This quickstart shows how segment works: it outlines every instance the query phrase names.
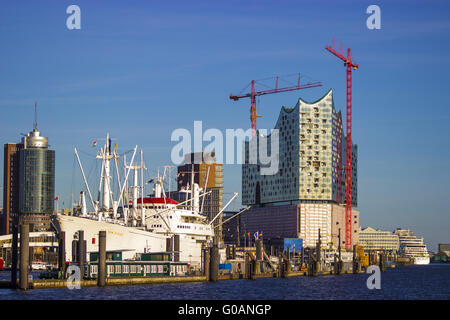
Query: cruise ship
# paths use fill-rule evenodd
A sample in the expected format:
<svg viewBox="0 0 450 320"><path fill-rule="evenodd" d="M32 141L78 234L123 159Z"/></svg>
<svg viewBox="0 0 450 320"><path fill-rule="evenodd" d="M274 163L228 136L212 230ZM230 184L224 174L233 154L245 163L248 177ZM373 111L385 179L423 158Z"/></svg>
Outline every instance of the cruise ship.
<svg viewBox="0 0 450 320"><path fill-rule="evenodd" d="M399 254L404 257L411 258L416 265L426 265L430 263L430 257L426 246L423 241L425 239L416 237L411 230L399 228L395 230L394 234L398 235L399 239L400 246L399 250Z"/></svg>
<svg viewBox="0 0 450 320"><path fill-rule="evenodd" d="M100 149L96 157L101 160L101 170L98 191L98 197L94 200L84 172L82 164L76 148L75 152L93 212L87 212L86 191L81 191L79 201L72 215L56 214L52 219L58 232L65 231L66 261L72 261L72 241L78 239L79 231L83 229L87 252L98 252L99 230L107 231L106 251L121 251L124 260L133 260L138 253L164 252L171 251L178 261L188 262L193 268L201 267L202 248L211 245L214 234L212 223L207 216L200 212L200 202L207 193L199 194L203 190L192 180L191 187L185 191L191 194L185 202L178 202L167 197L164 188L164 176L149 180L154 183L153 196L144 196L144 187L143 172L146 168L143 159L142 150L140 163L134 162L137 146L133 150L132 160L128 163L124 154L124 167L122 180L119 175L118 162L118 155L115 148L111 148L111 140L108 133L105 146ZM114 198L112 187L113 182L118 184L119 195ZM133 185L128 187L128 179L133 170ZM116 173L117 179L111 179L111 171ZM216 215L221 215L231 201ZM235 192L233 199L238 196ZM116 168L111 168L112 163Z"/></svg>

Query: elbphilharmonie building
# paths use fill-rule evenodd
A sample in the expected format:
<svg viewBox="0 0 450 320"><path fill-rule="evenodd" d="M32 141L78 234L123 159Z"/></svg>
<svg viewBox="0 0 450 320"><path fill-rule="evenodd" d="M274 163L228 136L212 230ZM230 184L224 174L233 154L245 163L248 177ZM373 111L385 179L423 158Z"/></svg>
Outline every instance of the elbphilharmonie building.
<svg viewBox="0 0 450 320"><path fill-rule="evenodd" d="M242 204L252 206L250 212L242 217L243 225L249 231L266 231L266 236L277 237L303 237L304 244L314 246L320 229L323 242L327 236L330 243L336 236L334 230L338 227L342 229L342 236L345 232L345 225L339 225L339 221L344 220L340 216L346 214L343 208L345 201L345 172L346 146L341 112L336 111L333 99L333 92L331 88L323 97L313 102L307 102L300 98L294 108L282 107L274 129L278 129L278 151L270 134L264 137L260 132L250 141L246 141L244 146L245 162L242 167ZM267 148L267 153L278 156L278 168L267 174L263 173L265 167L269 167L258 159L262 147ZM352 206L357 207L357 146L353 144L352 185ZM359 224L359 212L354 209L353 217L355 226L354 231L358 234ZM357 234L352 237L352 242L357 243ZM253 162L256 154L258 160Z"/></svg>

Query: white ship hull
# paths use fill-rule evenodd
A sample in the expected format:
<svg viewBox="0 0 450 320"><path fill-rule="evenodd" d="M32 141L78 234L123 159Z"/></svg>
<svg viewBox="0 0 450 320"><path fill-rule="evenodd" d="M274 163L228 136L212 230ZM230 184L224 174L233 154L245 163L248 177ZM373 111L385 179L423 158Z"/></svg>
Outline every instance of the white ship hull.
<svg viewBox="0 0 450 320"><path fill-rule="evenodd" d="M57 214L58 229L65 232L66 246L66 261L72 261L72 241L76 233L80 230L84 230L84 238L88 247L86 249L87 253L94 252L98 252L98 243L99 231L106 231L106 251L112 251L119 250L123 251L123 259L133 259L136 253L149 252L160 252L166 250L166 236L155 234L135 228L127 227L121 225L79 217L62 215Z"/></svg>
<svg viewBox="0 0 450 320"><path fill-rule="evenodd" d="M122 251L123 260L134 259L137 253L166 252L166 243L170 236L147 231L132 227L127 227L122 225L79 217L62 215L58 214L56 218L58 231L65 231L66 253L66 261L72 261L72 241L75 235L79 230L83 230L87 246L86 250L88 254L91 252L98 252L98 243L99 231L106 231L106 251ZM195 267L201 266L201 253L204 237L197 237L189 235L180 235L180 261L188 262Z"/></svg>
<svg viewBox="0 0 450 320"><path fill-rule="evenodd" d="M414 264L417 265L428 265L430 262L430 257L415 257L414 260Z"/></svg>

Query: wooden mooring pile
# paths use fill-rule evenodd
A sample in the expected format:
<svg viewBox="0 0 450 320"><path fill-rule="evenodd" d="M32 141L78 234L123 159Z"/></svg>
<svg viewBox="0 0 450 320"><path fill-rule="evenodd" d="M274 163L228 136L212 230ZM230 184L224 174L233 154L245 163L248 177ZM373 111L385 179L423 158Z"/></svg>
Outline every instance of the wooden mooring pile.
<svg viewBox="0 0 450 320"><path fill-rule="evenodd" d="M68 269L71 265L79 266L80 276L76 286L81 287L90 286L127 285L161 283L170 283L207 281L214 282L225 280L245 279L254 280L265 278L288 278L298 276L315 276L326 275L357 274L365 272L365 268L357 258L356 247L353 251L353 260L350 266L342 262L340 251L331 266L325 262L321 254L320 244L314 249L304 249L293 255L289 251L280 252L276 255L268 254L264 249L262 238L255 240L255 247L246 247L226 246L225 263L220 264L220 251L217 243L202 250L202 266L200 272L178 275L108 277L106 253L106 231L99 231L99 248L97 261L98 271L95 279L85 277L87 273L85 269L86 264L86 244L83 231L79 231L78 239L72 242L73 262L70 266L65 261L65 233L61 232L58 237L58 266L56 279L29 279L29 225L23 224L13 229L11 277L10 281L0 281L0 288L8 288L24 290L46 288L66 288L73 283L73 274L69 274ZM386 262L390 257L382 253L370 253L369 260L371 264L377 264L382 272L386 270ZM18 247L19 230L20 232L20 251ZM19 267L19 280L17 277L18 265Z"/></svg>

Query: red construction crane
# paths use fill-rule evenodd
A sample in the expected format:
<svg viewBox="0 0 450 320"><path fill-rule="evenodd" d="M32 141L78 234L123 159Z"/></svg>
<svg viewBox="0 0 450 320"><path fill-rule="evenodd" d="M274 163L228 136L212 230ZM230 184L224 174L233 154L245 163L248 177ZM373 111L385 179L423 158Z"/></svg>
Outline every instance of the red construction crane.
<svg viewBox="0 0 450 320"><path fill-rule="evenodd" d="M352 69L356 70L359 65L353 62L351 56L351 49L347 47L347 57L343 56L342 42L340 46L340 52L336 52L334 37L333 40L333 47L328 45L324 48L340 59L344 61L344 66L346 66L346 143L346 165L345 169L346 175L346 248L350 249L352 245Z"/></svg>
<svg viewBox="0 0 450 320"><path fill-rule="evenodd" d="M259 96L269 94L298 90L303 89L315 87L322 86L321 82L308 83L304 85L300 85L300 72L298 75L297 85L283 88L278 88L279 76L273 78L277 79L276 80L274 89L272 89L261 91L255 91L255 84L256 80L252 80L250 84L251 84L251 92L245 94L235 95L230 94L230 99L236 101L242 98L251 98L251 103L250 116L252 127L252 138L256 133L256 126L257 118L262 116L257 115L256 102L256 97ZM266 78L262 80L267 80ZM248 87L247 86L244 90Z"/></svg>

